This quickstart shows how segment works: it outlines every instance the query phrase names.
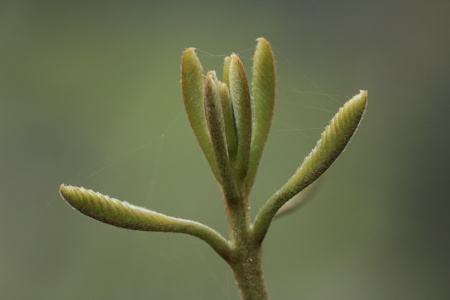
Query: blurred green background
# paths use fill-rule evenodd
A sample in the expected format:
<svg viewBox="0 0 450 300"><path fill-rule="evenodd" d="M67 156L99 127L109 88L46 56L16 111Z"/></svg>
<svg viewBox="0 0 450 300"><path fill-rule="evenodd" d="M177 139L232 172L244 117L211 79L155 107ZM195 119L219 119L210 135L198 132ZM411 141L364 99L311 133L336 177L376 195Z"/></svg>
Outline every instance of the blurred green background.
<svg viewBox="0 0 450 300"><path fill-rule="evenodd" d="M369 90L369 106L361 127L343 155L327 173L315 198L299 211L274 223L265 242L263 263L269 291L273 299L449 299L450 208L448 182L449 157L450 1L98 1L18 1L0 1L0 295L4 299L239 299L232 274L225 263L202 241L183 235L134 232L107 226L75 212L57 194L60 183L79 185L173 216L193 219L209 225L226 235L227 225L218 187L194 138L183 110L179 82L180 53L187 47L194 46L205 68L221 70L223 56L235 50L250 69L256 37L264 36L272 43L277 63L277 102L273 125L252 196L253 213L290 177L316 142L323 128L342 104L360 89Z"/></svg>

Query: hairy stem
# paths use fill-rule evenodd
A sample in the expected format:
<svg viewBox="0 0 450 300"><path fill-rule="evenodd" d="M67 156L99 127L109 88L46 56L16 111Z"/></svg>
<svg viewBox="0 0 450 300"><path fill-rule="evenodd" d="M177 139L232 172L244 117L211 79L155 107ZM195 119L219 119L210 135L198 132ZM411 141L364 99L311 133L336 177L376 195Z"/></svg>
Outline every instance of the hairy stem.
<svg viewBox="0 0 450 300"><path fill-rule="evenodd" d="M233 270L235 278L241 294L241 298L244 300L258 300L269 299L269 298L264 279L261 264L261 247L251 248L244 248L239 250L236 256L238 259L230 264Z"/></svg>
<svg viewBox="0 0 450 300"><path fill-rule="evenodd" d="M269 299L263 275L261 264L261 244L252 237L250 219L250 213L247 198L242 198L235 201L227 201L228 205L228 216L230 225L232 242L231 247L229 264L232 269L243 300Z"/></svg>

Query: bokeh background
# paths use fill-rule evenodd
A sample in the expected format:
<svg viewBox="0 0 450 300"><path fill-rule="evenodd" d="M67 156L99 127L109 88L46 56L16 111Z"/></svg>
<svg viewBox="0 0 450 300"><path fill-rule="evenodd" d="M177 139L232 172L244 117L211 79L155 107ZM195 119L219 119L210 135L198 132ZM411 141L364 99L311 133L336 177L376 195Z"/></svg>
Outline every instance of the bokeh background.
<svg viewBox="0 0 450 300"><path fill-rule="evenodd" d="M449 299L450 239L448 172L449 167L450 1L121 1L0 1L0 296L4 299L239 299L229 267L203 242L185 235L133 232L108 226L76 213L59 197L58 188L61 183L83 186L166 214L200 221L227 235L227 226L219 191L184 114L179 85L179 62L184 48L194 45L205 68L221 70L223 56L235 50L250 70L256 37L264 36L272 43L277 62L277 103L273 125L252 196L253 214L296 170L338 108L360 89L369 89L369 106L360 129L340 159L329 169L315 198L300 210L274 223L264 244L264 270L272 299Z"/></svg>

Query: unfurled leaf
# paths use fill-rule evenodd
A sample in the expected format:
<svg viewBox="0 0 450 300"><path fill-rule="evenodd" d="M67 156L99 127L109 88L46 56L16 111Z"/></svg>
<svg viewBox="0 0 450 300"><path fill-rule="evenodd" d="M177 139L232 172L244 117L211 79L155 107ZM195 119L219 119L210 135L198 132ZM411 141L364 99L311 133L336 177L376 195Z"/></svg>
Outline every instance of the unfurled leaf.
<svg viewBox="0 0 450 300"><path fill-rule="evenodd" d="M224 258L228 257L229 247L226 240L220 234L208 227L200 223L188 220L171 217L115 199L105 195L79 187L62 185L60 187L60 194L71 206L80 212L96 220L112 225L123 228L142 231L167 232L183 233L198 237L206 242Z"/></svg>
<svg viewBox="0 0 450 300"><path fill-rule="evenodd" d="M314 181L325 172L338 157L345 148L356 130L364 113L367 103L367 91L360 91L360 93L344 104L333 118L322 134L320 139L317 143L315 147L305 159L303 163L297 171L291 178L286 185L286 189L292 189L292 192L296 194Z"/></svg>
<svg viewBox="0 0 450 300"><path fill-rule="evenodd" d="M180 220L166 216L162 214L115 199L103 194L99 193L79 187L61 185L60 190L61 196L74 208L80 212L92 218L105 223L119 227L128 229L144 231L171 232L175 232L180 225Z"/></svg>
<svg viewBox="0 0 450 300"><path fill-rule="evenodd" d="M365 111L367 103L367 91L359 91L361 92L348 101L340 108L338 112L332 119L330 123L325 129L315 147L309 155L305 159L303 163L296 172L281 189L276 192L264 205L256 217L254 225L254 232L256 239L262 241L274 216L281 207L289 200L321 176L331 165L343 151L357 128Z"/></svg>

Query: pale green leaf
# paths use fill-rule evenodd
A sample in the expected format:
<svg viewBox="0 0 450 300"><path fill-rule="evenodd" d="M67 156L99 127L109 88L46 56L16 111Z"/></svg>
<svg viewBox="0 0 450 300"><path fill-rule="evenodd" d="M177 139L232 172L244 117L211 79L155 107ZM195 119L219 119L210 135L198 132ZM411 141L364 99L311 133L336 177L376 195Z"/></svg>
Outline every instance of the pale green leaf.
<svg viewBox="0 0 450 300"><path fill-rule="evenodd" d="M237 199L237 194L233 171L231 167L230 160L228 153L224 120L224 115L222 111L222 102L220 90L223 83L218 80L214 71L210 71L206 74L204 97L205 95L205 106L206 118L211 140L214 156L217 164L220 181L226 199Z"/></svg>
<svg viewBox="0 0 450 300"><path fill-rule="evenodd" d="M229 157L230 157L230 161L234 163L236 161L237 149L237 135L233 107L227 84L221 83L219 88L219 92L222 105L222 110L225 127L226 139Z"/></svg>
<svg viewBox="0 0 450 300"><path fill-rule="evenodd" d="M207 159L214 174L219 181L219 177L218 170L214 156L209 134L206 122L204 102L204 86L203 69L199 60L195 53L195 48L188 48L183 52L181 67L181 82L183 99L190 124L199 143Z"/></svg>
<svg viewBox="0 0 450 300"><path fill-rule="evenodd" d="M231 98L233 104L233 108L236 126L237 136L237 143L236 170L237 180L240 181L245 177L248 169L251 143L252 121L252 117L249 86L247 78L243 64L237 55L232 53L229 71L229 86Z"/></svg>
<svg viewBox="0 0 450 300"><path fill-rule="evenodd" d="M253 60L252 99L252 117L253 123L251 149L249 169L247 177L247 188L250 189L255 178L259 163L269 132L271 125L274 108L275 98L275 66L273 53L270 44L263 38L257 38L258 44L257 44Z"/></svg>
<svg viewBox="0 0 450 300"><path fill-rule="evenodd" d="M226 85L229 86L229 72L231 60L231 58L230 56L226 56L224 60L223 73L223 80Z"/></svg>
<svg viewBox="0 0 450 300"><path fill-rule="evenodd" d="M198 222L171 217L115 199L105 195L89 190L80 187L61 185L60 190L61 196L74 208L80 212L92 218L105 223L119 227L128 229L144 231L165 232L173 232L189 234L200 238L209 244L223 257L228 257L228 242L218 233L212 229Z"/></svg>
<svg viewBox="0 0 450 300"><path fill-rule="evenodd" d="M289 200L321 176L331 165L343 151L356 130L362 118L367 104L367 91L359 91L361 92L348 101L340 108L338 112L332 119L330 123L325 129L315 147L309 155L305 159L301 166L282 188L275 193L264 205L256 217L254 224L254 233L256 239L262 241L274 216L281 207Z"/></svg>

